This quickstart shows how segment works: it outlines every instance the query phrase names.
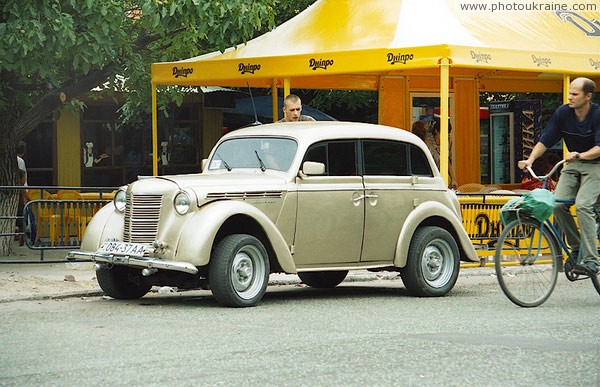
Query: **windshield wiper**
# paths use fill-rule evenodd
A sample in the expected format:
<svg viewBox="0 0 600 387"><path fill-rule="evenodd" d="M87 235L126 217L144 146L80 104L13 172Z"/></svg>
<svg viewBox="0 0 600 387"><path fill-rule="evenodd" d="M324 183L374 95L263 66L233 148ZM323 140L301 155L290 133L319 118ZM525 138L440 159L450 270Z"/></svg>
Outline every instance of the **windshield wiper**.
<svg viewBox="0 0 600 387"><path fill-rule="evenodd" d="M220 155L216 154L217 158L218 156L219 158L227 170L227 171L231 171L232 169L229 165Z"/></svg>
<svg viewBox="0 0 600 387"><path fill-rule="evenodd" d="M262 170L263 172L267 169L266 166L260 157L257 151L256 150L254 151L257 158L259 160L261 172Z"/></svg>

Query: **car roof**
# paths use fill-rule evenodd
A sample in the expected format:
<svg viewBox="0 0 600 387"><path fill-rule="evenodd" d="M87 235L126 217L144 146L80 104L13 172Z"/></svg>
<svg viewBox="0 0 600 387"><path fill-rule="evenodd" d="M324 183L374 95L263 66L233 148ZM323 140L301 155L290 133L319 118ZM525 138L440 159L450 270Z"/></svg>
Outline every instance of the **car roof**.
<svg viewBox="0 0 600 387"><path fill-rule="evenodd" d="M220 140L222 141L230 138L252 136L270 136L287 137L295 139L299 143L314 143L319 141L335 139L352 139L363 138L390 139L415 143L421 142L419 138L406 130L387 126L374 124L353 122L329 121L310 121L308 122L291 122L267 124L240 129L227 134Z"/></svg>

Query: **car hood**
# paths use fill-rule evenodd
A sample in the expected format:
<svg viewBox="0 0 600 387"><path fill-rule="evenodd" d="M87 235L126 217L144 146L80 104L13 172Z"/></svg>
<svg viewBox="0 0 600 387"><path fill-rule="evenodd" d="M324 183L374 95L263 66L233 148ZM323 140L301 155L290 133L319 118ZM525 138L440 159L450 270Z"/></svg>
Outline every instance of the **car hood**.
<svg viewBox="0 0 600 387"><path fill-rule="evenodd" d="M287 188L287 184L286 179L282 176L269 173L255 172L237 172L233 171L221 174L204 174L172 175L152 177L143 177L133 183L131 189L135 192L156 192L160 191L164 193L169 191L182 190L194 192L199 202L207 199L230 198L238 198L248 196L253 196L257 194L280 193Z"/></svg>

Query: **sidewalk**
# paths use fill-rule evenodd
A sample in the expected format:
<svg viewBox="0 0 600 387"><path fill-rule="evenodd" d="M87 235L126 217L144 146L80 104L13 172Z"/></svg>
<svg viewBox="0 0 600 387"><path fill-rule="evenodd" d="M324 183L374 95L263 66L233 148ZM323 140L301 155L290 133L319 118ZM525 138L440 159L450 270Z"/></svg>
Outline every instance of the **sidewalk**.
<svg viewBox="0 0 600 387"><path fill-rule="evenodd" d="M72 297L99 296L104 294L97 283L93 262L67 262L65 258L66 254L69 250L44 250L44 260L40 260L40 251L30 249L25 246L21 247L15 244L13 255L0 258L0 303L5 302L24 300L49 299ZM301 283L297 275L279 274L272 274L269 281L270 285L283 285ZM153 291L160 291L160 288L153 288ZM371 276L375 280L375 272Z"/></svg>
<svg viewBox="0 0 600 387"><path fill-rule="evenodd" d="M22 300L51 299L73 297L100 296L104 295L97 282L93 262L67 262L65 258L67 250L49 250L44 252L44 261L40 261L40 251L16 245L12 256L0 258L0 287L0 303ZM360 282L380 280L400 280L399 274L394 272L372 272L365 270L351 271L345 281L350 282ZM477 268L461 269L459 281L468 280L472 282L478 277L489 277L494 268ZM270 276L269 285L281 285L300 284L301 282L297 275L277 273ZM156 287L152 291L160 291Z"/></svg>
<svg viewBox="0 0 600 387"><path fill-rule="evenodd" d="M19 300L56 298L102 294L96 279L92 262L66 262L65 257L67 250L44 250L44 260L40 261L40 251L30 249L25 246L21 247L16 244L14 246L13 255L0 258L0 285L0 302L14 301Z"/></svg>

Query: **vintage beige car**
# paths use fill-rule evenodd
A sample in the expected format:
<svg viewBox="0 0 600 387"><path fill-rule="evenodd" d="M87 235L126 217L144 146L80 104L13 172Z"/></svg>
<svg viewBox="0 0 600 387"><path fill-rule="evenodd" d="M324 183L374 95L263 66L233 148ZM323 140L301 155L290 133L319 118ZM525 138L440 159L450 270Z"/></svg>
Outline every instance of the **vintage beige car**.
<svg viewBox="0 0 600 387"><path fill-rule="evenodd" d="M272 124L238 130L223 136L203 164L202 173L170 176L142 177L119 190L113 201L101 209L87 226L80 250L67 254L72 259L93 259L96 263L97 279L104 292L113 298L126 299L143 297L153 286L172 286L180 289L209 288L219 304L236 307L253 306L260 302L266 291L270 273L296 273L306 285L323 288L334 287L344 280L349 270L398 271L407 290L415 296L444 296L453 288L458 277L460 260L478 261L474 248L462 226L459 204L455 194L447 188L425 144L414 135L404 130L372 124L335 122L301 122Z"/></svg>

